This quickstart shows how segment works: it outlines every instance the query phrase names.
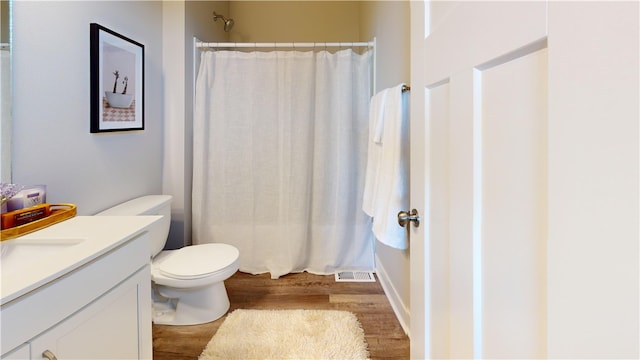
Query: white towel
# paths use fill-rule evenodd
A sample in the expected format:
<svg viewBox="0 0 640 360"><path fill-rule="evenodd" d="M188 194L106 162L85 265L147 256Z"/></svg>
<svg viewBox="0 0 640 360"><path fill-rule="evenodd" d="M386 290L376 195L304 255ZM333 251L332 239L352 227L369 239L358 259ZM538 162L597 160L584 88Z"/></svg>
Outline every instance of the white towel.
<svg viewBox="0 0 640 360"><path fill-rule="evenodd" d="M369 113L369 127L368 150L364 190L362 210L368 215L374 216L374 205L376 198L376 184L379 173L378 171L380 163L380 155L382 148L382 136L384 123L383 122L384 108L387 92L387 88L374 95L371 99Z"/></svg>
<svg viewBox="0 0 640 360"><path fill-rule="evenodd" d="M406 230L398 225L397 218L398 211L407 210L409 205L408 182L408 159L409 155L408 138L408 126L405 105L403 98L402 88L404 83L388 89L384 104L382 141L379 159L378 174L375 186L374 199L372 204L373 216L373 232L378 240L384 244L399 249L404 249L408 248L408 242Z"/></svg>

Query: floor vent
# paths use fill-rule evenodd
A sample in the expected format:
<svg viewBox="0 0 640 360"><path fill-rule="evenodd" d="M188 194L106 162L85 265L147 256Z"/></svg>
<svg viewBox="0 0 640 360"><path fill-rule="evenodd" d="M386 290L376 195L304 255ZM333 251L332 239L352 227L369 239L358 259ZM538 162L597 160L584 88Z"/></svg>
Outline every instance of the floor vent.
<svg viewBox="0 0 640 360"><path fill-rule="evenodd" d="M373 272L359 271L344 271L335 273L335 282L376 282Z"/></svg>

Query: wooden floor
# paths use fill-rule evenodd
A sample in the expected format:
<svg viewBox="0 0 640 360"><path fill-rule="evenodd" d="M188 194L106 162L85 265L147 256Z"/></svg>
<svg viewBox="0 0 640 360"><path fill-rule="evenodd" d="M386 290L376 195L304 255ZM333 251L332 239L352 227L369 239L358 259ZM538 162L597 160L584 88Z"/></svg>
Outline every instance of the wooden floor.
<svg viewBox="0 0 640 360"><path fill-rule="evenodd" d="M335 282L334 276L322 276L306 273L290 274L275 280L270 279L269 274L253 275L238 272L225 282L231 305L230 311L237 309L325 309L344 310L353 312L362 324L369 349L371 359L409 359L409 340L400 325L385 295L379 282L371 283L363 283ZM200 354L225 319L223 318L203 325L177 326L153 325L153 347L155 360L174 360L197 359Z"/></svg>

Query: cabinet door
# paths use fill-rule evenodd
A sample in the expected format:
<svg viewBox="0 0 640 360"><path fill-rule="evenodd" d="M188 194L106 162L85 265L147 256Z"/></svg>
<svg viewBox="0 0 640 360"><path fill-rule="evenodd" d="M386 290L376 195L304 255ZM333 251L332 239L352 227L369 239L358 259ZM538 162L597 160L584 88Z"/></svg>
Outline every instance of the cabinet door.
<svg viewBox="0 0 640 360"><path fill-rule="evenodd" d="M134 359L143 358L148 356L143 348L145 344L140 344L139 333L147 333L146 329L140 329L140 327L151 327L150 323L139 322L139 316L141 312L151 312L150 308L139 306L149 303L142 300L144 296L150 297L148 278L144 273L150 271L146 267L81 310L36 338L31 343L32 357L40 359L44 351L49 351L59 359Z"/></svg>

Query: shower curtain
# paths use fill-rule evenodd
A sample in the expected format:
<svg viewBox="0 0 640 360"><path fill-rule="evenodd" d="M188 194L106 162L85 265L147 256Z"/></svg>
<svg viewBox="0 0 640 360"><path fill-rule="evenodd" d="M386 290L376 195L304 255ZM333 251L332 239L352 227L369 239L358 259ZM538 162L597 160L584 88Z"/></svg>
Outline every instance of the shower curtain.
<svg viewBox="0 0 640 360"><path fill-rule="evenodd" d="M360 55L351 49L331 53L327 51L273 51L267 52L203 51L196 86L194 121L193 208L193 242L197 244L217 242L231 244L240 250L240 271L255 274L269 272L273 279L288 273L306 271L317 274L328 274L343 270L373 270L374 239L370 227L370 219L361 209L366 161L368 126L368 105L371 93L371 50Z"/></svg>

